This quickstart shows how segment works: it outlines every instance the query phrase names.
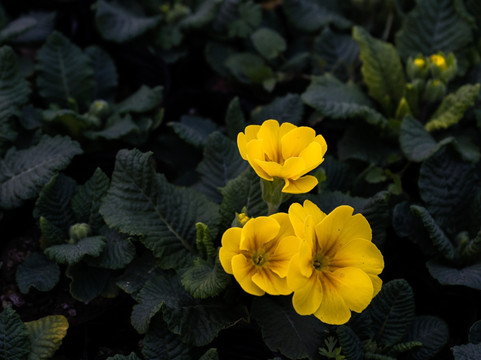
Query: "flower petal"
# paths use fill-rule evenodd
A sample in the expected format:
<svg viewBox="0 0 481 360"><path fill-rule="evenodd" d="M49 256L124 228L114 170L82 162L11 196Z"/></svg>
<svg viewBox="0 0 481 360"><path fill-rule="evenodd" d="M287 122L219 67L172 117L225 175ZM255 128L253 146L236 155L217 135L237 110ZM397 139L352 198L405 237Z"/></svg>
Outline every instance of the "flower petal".
<svg viewBox="0 0 481 360"><path fill-rule="evenodd" d="M238 147L241 157L245 160L247 160L247 143L254 139L256 139L258 131L259 131L260 127L260 125L250 125L245 128L245 132L244 133L240 132L237 137L237 143Z"/></svg>
<svg viewBox="0 0 481 360"><path fill-rule="evenodd" d="M263 147L263 151L267 157L266 160L278 163L281 161L280 146L279 127L279 123L275 120L272 119L264 121L260 129L257 134L257 138L262 140Z"/></svg>
<svg viewBox="0 0 481 360"><path fill-rule="evenodd" d="M340 235L351 218L352 213L354 209L348 205L343 205L336 208L323 219L320 223L315 226L316 237L320 248L324 254L329 257L334 257L338 247L342 245L339 240Z"/></svg>
<svg viewBox="0 0 481 360"><path fill-rule="evenodd" d="M306 166L306 173L312 170L320 165L324 160L324 153L320 144L313 141L304 149L300 152L299 156L305 160Z"/></svg>
<svg viewBox="0 0 481 360"><path fill-rule="evenodd" d="M372 231L370 225L366 219L363 215L358 213L352 216L346 223L340 235L340 242L347 242L354 238L362 238L371 241L372 237Z"/></svg>
<svg viewBox="0 0 481 360"><path fill-rule="evenodd" d="M280 124L279 133L279 137L281 140L283 136L294 129L298 128L297 127L297 126L291 123L287 122L282 122L284 123Z"/></svg>
<svg viewBox="0 0 481 360"><path fill-rule="evenodd" d="M290 179L297 178L305 173L305 160L298 157L287 159L283 165L276 162L256 160L257 165L266 173L270 176L275 177L286 179Z"/></svg>
<svg viewBox="0 0 481 360"><path fill-rule="evenodd" d="M377 275L381 273L384 267L384 262L382 253L379 250L372 242L361 238L356 238L338 248L334 257L330 261L330 266L337 267L355 267L362 270L368 274Z"/></svg>
<svg viewBox="0 0 481 360"><path fill-rule="evenodd" d="M351 312L349 308L344 301L340 294L338 293L336 288L332 286L327 278L321 278L322 287L323 291L323 296L322 301L318 309L314 314L315 316L325 323L329 324L338 325L345 324L349 320L351 316Z"/></svg>
<svg viewBox="0 0 481 360"><path fill-rule="evenodd" d="M232 267L231 263L232 257L240 253L240 249L239 248L242 230L242 229L237 227L233 227L225 231L222 237L222 246L219 251L219 258L222 266L227 273L232 274Z"/></svg>
<svg viewBox="0 0 481 360"><path fill-rule="evenodd" d="M326 142L323 136L319 134L315 137L314 141L320 144L324 155L328 147Z"/></svg>
<svg viewBox="0 0 481 360"><path fill-rule="evenodd" d="M277 221L274 218L262 216L257 218L252 219L246 223L242 230L244 236L241 240L239 247L241 250L254 251L258 250L262 248L264 244L274 239L277 235L281 227Z"/></svg>
<svg viewBox="0 0 481 360"><path fill-rule="evenodd" d="M279 239L286 236L290 236L294 235L294 230L292 226L291 222L287 213L281 213L276 213L270 216L270 218L274 219L279 223L280 227L280 229L277 235Z"/></svg>
<svg viewBox="0 0 481 360"><path fill-rule="evenodd" d="M252 276L252 280L259 288L263 290L267 293L273 295L287 295L293 291L288 287L286 278L282 278L267 269L264 268Z"/></svg>
<svg viewBox="0 0 481 360"><path fill-rule="evenodd" d="M313 274L310 278L303 278L307 280L302 287L295 289L292 299L293 306L297 313L301 315L309 315L314 313L317 311L323 300L324 295L322 289L322 287L318 279L317 274ZM287 277L289 286L291 285L292 278L291 280L289 276Z"/></svg>
<svg viewBox="0 0 481 360"><path fill-rule="evenodd" d="M293 193L295 194L306 193L310 191L318 184L318 179L313 176L307 175L302 177L295 180L287 179L285 185L282 190L282 192L287 193Z"/></svg>
<svg viewBox="0 0 481 360"><path fill-rule="evenodd" d="M303 238L306 236L306 226L312 230L314 225L322 221L322 219L326 216L315 204L306 199L302 205L298 203L293 203L289 208L288 212L290 220L295 232L296 236ZM306 222L308 217L312 218L310 219L311 223L309 227Z"/></svg>
<svg viewBox="0 0 481 360"><path fill-rule="evenodd" d="M252 261L247 259L243 254L239 254L232 258L232 264L233 274L237 282L239 283L243 290L250 294L258 296L262 296L265 292L261 289L252 281L252 277L256 274L256 270L255 266Z"/></svg>
<svg viewBox="0 0 481 360"><path fill-rule="evenodd" d="M316 135L315 130L309 127L303 127L305 126L293 129L284 135L280 140L281 144L282 153L283 159L287 159L293 157L298 157L301 152L313 141Z"/></svg>
<svg viewBox="0 0 481 360"><path fill-rule="evenodd" d="M371 274L368 274L373 284L373 298L378 294L381 289L383 281L382 283L382 281L379 277Z"/></svg>
<svg viewBox="0 0 481 360"><path fill-rule="evenodd" d="M263 140L252 140L247 143L246 148L247 159L249 163L256 173L260 177L267 180L273 180L273 177L267 173L258 165L258 161L265 161L265 154L263 148Z"/></svg>
<svg viewBox="0 0 481 360"><path fill-rule="evenodd" d="M288 270L289 265L293 256L298 253L301 240L295 236L287 236L279 239L277 243L277 247L273 253L269 254L268 263L268 268L282 278L286 277Z"/></svg>

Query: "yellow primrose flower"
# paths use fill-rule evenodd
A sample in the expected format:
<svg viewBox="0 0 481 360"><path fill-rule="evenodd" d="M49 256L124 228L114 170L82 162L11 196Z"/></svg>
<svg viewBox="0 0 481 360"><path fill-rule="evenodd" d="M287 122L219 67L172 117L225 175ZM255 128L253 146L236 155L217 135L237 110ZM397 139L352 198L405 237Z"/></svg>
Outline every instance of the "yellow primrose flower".
<svg viewBox="0 0 481 360"><path fill-rule="evenodd" d="M414 63L418 68L423 69L425 65L425 60L422 58L416 58L415 60L414 58Z"/></svg>
<svg viewBox="0 0 481 360"><path fill-rule="evenodd" d="M295 311L302 315L308 315L313 314L322 321L326 323L339 325L345 323L350 319L351 311L360 312L366 308L374 297L381 289L382 281L378 276L382 271L384 266L383 255L371 241L372 235L370 225L362 214L352 215L354 209L349 206L339 206L326 216L315 204L307 200L302 205L295 203L289 207L289 216L297 236L302 239L298 254L294 255L289 267L287 277L288 286L294 291L292 300Z"/></svg>
<svg viewBox="0 0 481 360"><path fill-rule="evenodd" d="M238 220L241 225L244 226L250 219L251 218L246 215L246 214L242 212L243 213L238 214L237 217Z"/></svg>
<svg viewBox="0 0 481 360"><path fill-rule="evenodd" d="M323 162L327 146L326 142L321 135L316 135L315 130L309 127L298 127L290 123L279 124L276 120L266 120L262 125L253 125L247 126L244 133L239 133L237 139L239 151L243 159L248 161L257 174L263 179L272 181L276 178L284 179L285 184L281 192L288 193L305 193L313 189L318 183L317 179L313 176L305 174L317 167Z"/></svg>
<svg viewBox="0 0 481 360"><path fill-rule="evenodd" d="M272 295L286 295L292 292L287 285L286 277L289 263L292 257L298 250L300 241L295 235L287 213L279 213L266 217L251 218L242 228L236 227L230 228L223 234L221 247L219 253L220 262L226 272L233 275L244 291L250 294L260 296L267 292Z"/></svg>
<svg viewBox="0 0 481 360"><path fill-rule="evenodd" d="M443 55L438 54L434 54L430 56L430 61L434 64L441 70L446 70L448 67L446 60Z"/></svg>

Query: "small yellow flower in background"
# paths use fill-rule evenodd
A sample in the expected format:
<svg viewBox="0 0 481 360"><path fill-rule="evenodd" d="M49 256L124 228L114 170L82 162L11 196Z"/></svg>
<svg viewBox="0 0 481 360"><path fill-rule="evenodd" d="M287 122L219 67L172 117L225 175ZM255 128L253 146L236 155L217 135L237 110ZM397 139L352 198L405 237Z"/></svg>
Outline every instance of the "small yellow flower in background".
<svg viewBox="0 0 481 360"><path fill-rule="evenodd" d="M418 68L423 69L426 64L425 60L422 58L416 58L415 60L414 58L414 63Z"/></svg>
<svg viewBox="0 0 481 360"><path fill-rule="evenodd" d="M441 54L434 54L430 56L430 59L431 63L435 64L439 69L443 71L447 69L448 67L446 60Z"/></svg>
<svg viewBox="0 0 481 360"><path fill-rule="evenodd" d="M242 226L244 226L250 219L251 218L246 215L246 214L242 212L243 213L241 213L237 215L237 219Z"/></svg>
<svg viewBox="0 0 481 360"><path fill-rule="evenodd" d="M292 292L287 285L286 277L290 260L298 250L300 241L295 235L287 213L278 213L267 217L252 218L242 228L236 227L229 228L222 237L222 246L219 252L220 262L226 272L233 275L244 291L250 294L260 296L266 293L273 295L286 295Z"/></svg>
<svg viewBox="0 0 481 360"><path fill-rule="evenodd" d="M352 215L354 209L349 206L339 206L326 216L315 204L306 200L303 206L296 203L291 205L289 209L289 215L296 234L302 241L298 254L294 255L290 264L287 277L288 286L294 291L292 302L295 309L300 315L308 315L313 314L322 321L326 323L339 325L345 323L350 319L351 311L360 312L366 308L374 297L381 289L382 281L378 276L384 268L383 255L371 241L372 235L371 228L365 217L360 214Z"/></svg>
<svg viewBox="0 0 481 360"><path fill-rule="evenodd" d="M323 162L327 146L326 142L321 135L316 135L315 130L309 127L298 127L290 123L279 124L276 120L271 119L266 121L261 125L253 125L247 126L244 133L239 133L237 140L239 151L243 159L248 161L260 178L271 181L277 178L283 179L285 182L282 192L287 193L306 193L313 189L318 182L314 176L305 175Z"/></svg>

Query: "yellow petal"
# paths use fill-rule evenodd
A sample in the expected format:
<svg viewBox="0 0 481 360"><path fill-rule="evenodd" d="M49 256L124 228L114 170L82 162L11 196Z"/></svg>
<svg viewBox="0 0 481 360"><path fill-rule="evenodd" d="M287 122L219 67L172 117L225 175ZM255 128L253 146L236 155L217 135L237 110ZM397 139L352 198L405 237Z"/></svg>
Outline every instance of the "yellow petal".
<svg viewBox="0 0 481 360"><path fill-rule="evenodd" d="M278 239L286 236L290 236L294 235L294 230L292 226L291 222L287 213L284 213L280 212L282 213L277 213L270 216L270 217L278 222L280 226L280 229L277 235Z"/></svg>
<svg viewBox="0 0 481 360"><path fill-rule="evenodd" d="M322 301L318 309L314 314L319 319L323 322L328 324L337 325L345 324L349 320L351 316L351 312L346 304L343 299L337 291L335 287L330 284L329 280L325 279L321 279L323 291L323 296Z"/></svg>
<svg viewBox="0 0 481 360"><path fill-rule="evenodd" d="M247 159L249 163L256 173L260 177L267 180L273 180L273 178L260 167L257 162L265 160L265 156L263 148L263 140L252 140L247 143L246 147Z"/></svg>
<svg viewBox="0 0 481 360"><path fill-rule="evenodd" d="M262 217L254 218L247 222L245 226L242 228L243 236L240 243L239 247L241 250L254 251L262 248L264 244L270 241L276 237L280 229L279 223L274 219L270 217L266 217Z"/></svg>
<svg viewBox="0 0 481 360"><path fill-rule="evenodd" d="M323 136L319 134L315 137L314 141L320 144L323 152L323 154L325 154L327 150L327 144Z"/></svg>
<svg viewBox="0 0 481 360"><path fill-rule="evenodd" d="M337 292L344 301L344 302L352 311L361 312L366 308L373 298L373 285L370 277L360 269L351 267L338 269L331 273L326 273L326 274L332 287L335 287Z"/></svg>
<svg viewBox="0 0 481 360"><path fill-rule="evenodd" d="M299 249L299 258L298 263L299 271L302 275L306 277L310 277L314 271L313 262L313 254L314 250L313 245L313 239L310 240L306 239L301 242Z"/></svg>
<svg viewBox="0 0 481 360"><path fill-rule="evenodd" d="M330 266L337 267L355 267L362 270L368 274L377 275L381 273L384 267L384 262L382 253L379 250L372 242L361 238L356 238L338 248L334 256L330 262Z"/></svg>
<svg viewBox="0 0 481 360"><path fill-rule="evenodd" d="M257 160L256 162L259 167L267 174L272 177L276 177L286 179L297 178L305 173L304 171L305 167L305 161L301 158L297 157L287 159L283 165L275 162L269 161L263 161Z"/></svg>
<svg viewBox="0 0 481 360"><path fill-rule="evenodd" d="M232 258L232 264L233 274L236 280L242 288L246 292L253 295L260 296L264 295L265 292L260 288L252 281L252 276L256 275L256 270L255 266L252 261L246 258L243 254L239 254Z"/></svg>
<svg viewBox="0 0 481 360"><path fill-rule="evenodd" d="M293 203L289 208L288 212L290 220L295 232L296 236L303 238L305 237L305 231L306 227L312 230L314 225L322 221L326 214L321 211L315 204L306 199L302 205L298 203ZM306 224L307 218L310 217L311 225Z"/></svg>
<svg viewBox="0 0 481 360"><path fill-rule="evenodd" d="M300 127L293 129L284 135L281 139L281 143L282 153L283 159L287 159L291 157L298 157L301 152L313 141L315 137L315 132L313 128L307 127Z"/></svg>
<svg viewBox="0 0 481 360"><path fill-rule="evenodd" d="M300 244L300 239L295 236L288 236L280 238L277 242L277 246L274 250L274 252L269 254L268 263L268 267L275 273L282 278L286 277L288 270L289 265L293 256L298 253Z"/></svg>
<svg viewBox="0 0 481 360"><path fill-rule="evenodd" d="M222 266L227 273L232 274L232 267L231 263L232 257L240 253L239 245L240 243L242 229L235 227L229 229L225 231L222 237L222 246L219 252L219 258Z"/></svg>
<svg viewBox="0 0 481 360"><path fill-rule="evenodd" d="M262 269L252 276L252 280L258 287L267 293L273 295L287 295L292 292L287 285L287 281L286 278L282 278L277 275L266 269Z"/></svg>
<svg viewBox="0 0 481 360"><path fill-rule="evenodd" d="M345 224L340 235L340 241L344 243L349 241L354 238L362 238L371 241L372 237L372 231L370 225L366 219L363 215L358 213L351 217Z"/></svg>
<svg viewBox="0 0 481 360"><path fill-rule="evenodd" d="M283 122L280 126L279 131L279 137L281 140L283 136L294 129L298 128L297 127L297 126L287 122Z"/></svg>
<svg viewBox="0 0 481 360"><path fill-rule="evenodd" d="M315 226L316 237L318 242L319 248L323 250L321 251L330 258L334 256L338 248L342 245L339 241L340 235L351 218L353 208L347 205L343 205L336 208L323 219L320 223Z"/></svg>
<svg viewBox="0 0 481 360"><path fill-rule="evenodd" d="M316 312L323 301L324 296L321 285L318 280L316 274L307 279L307 282L304 282L304 286L294 289L294 293L292 299L293 306L297 313L301 315L308 315L312 314ZM290 287L293 280L288 276L288 283Z"/></svg>
<svg viewBox="0 0 481 360"><path fill-rule="evenodd" d="M320 165L324 160L324 154L321 145L316 142L312 142L298 155L305 160L306 166L306 173L314 169Z"/></svg>
<svg viewBox="0 0 481 360"><path fill-rule="evenodd" d="M286 180L285 186L283 187L282 192L287 193L291 193L295 194L306 193L310 191L318 184L318 179L313 176L307 175L295 180Z"/></svg>
<svg viewBox="0 0 481 360"><path fill-rule="evenodd" d="M373 298L378 294L381 289L383 281L382 283L382 281L379 277L374 275L368 274L372 282L373 286Z"/></svg>
<svg viewBox="0 0 481 360"><path fill-rule="evenodd" d="M257 134L257 138L262 140L263 147L263 151L266 155L266 160L276 162L280 162L281 158L280 149L279 124L276 120L267 120L262 124L260 129Z"/></svg>

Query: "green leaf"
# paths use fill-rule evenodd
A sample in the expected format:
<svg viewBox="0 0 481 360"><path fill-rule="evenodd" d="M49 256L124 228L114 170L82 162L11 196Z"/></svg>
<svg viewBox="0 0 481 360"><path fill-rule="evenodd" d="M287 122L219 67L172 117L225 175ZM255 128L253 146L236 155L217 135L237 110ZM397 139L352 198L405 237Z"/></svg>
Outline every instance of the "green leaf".
<svg viewBox="0 0 481 360"><path fill-rule="evenodd" d="M463 50L472 42L471 30L469 25L457 12L452 0L418 0L416 8L406 16L401 29L396 35L396 46L401 56L405 61L409 56L414 57L419 54L429 56L440 51L446 53L454 52L459 61L459 52Z"/></svg>
<svg viewBox="0 0 481 360"><path fill-rule="evenodd" d="M197 189L219 204L223 200L219 189L225 186L228 181L236 177L245 170L247 164L240 155L236 144L228 138L223 135L220 132L216 131L210 134L205 145L203 155L203 160L197 165L197 171L200 175L200 184Z"/></svg>
<svg viewBox="0 0 481 360"><path fill-rule="evenodd" d="M246 52L242 53L236 53L228 57L225 63L225 65L229 70L232 76L234 76L236 80L244 84L261 84L266 80L272 78L272 70L261 57L255 54Z"/></svg>
<svg viewBox="0 0 481 360"><path fill-rule="evenodd" d="M287 45L285 40L277 31L264 27L263 27L256 30L250 37L255 49L265 58L269 60L277 57L287 49Z"/></svg>
<svg viewBox="0 0 481 360"><path fill-rule="evenodd" d="M481 290L481 262L479 262L460 268L447 263L441 259L432 259L426 264L431 275L443 285L460 285L469 287L474 289Z"/></svg>
<svg viewBox="0 0 481 360"><path fill-rule="evenodd" d="M99 257L95 259L95 264L100 267L110 269L122 269L134 259L136 251L135 245L132 242L125 234L119 234L116 230L105 227L100 230L100 234L105 237L105 245Z"/></svg>
<svg viewBox="0 0 481 360"><path fill-rule="evenodd" d="M44 292L52 290L58 282L60 277L60 270L57 264L46 257L43 253L37 252L32 252L25 260L25 261L18 266L16 274L16 279L18 287L23 294L27 294L30 290L31 286L40 291Z"/></svg>
<svg viewBox="0 0 481 360"><path fill-rule="evenodd" d="M90 127L95 127L99 125L98 119L84 115L80 114L76 111L68 109L48 109L43 111L42 112L42 119L44 122L53 124L57 128L61 131L75 138L83 137L83 132Z"/></svg>
<svg viewBox="0 0 481 360"><path fill-rule="evenodd" d="M29 354L28 360L43 360L50 359L62 344L62 341L66 334L69 324L66 317L62 315L53 315L44 317L37 320L24 323L28 331L31 344L31 350Z"/></svg>
<svg viewBox="0 0 481 360"><path fill-rule="evenodd" d="M387 345L393 345L399 343L407 332L410 325L414 317L414 312L415 304L412 289L408 283L402 279L397 280L393 280L383 285L381 291L373 300L371 304L368 308L369 313L372 319L372 328L376 334L374 339L378 344Z"/></svg>
<svg viewBox="0 0 481 360"><path fill-rule="evenodd" d="M37 54L37 85L41 96L50 103L54 103L60 106L68 107L70 99L74 99L77 103L84 105L90 102L94 84L93 81L93 72L90 63L89 57L83 53L81 49L60 33L55 31L49 36L44 44Z"/></svg>
<svg viewBox="0 0 481 360"><path fill-rule="evenodd" d="M93 99L100 99L112 101L115 95L115 90L118 84L118 75L115 63L107 51L95 45L91 45L84 50L90 59L93 67L94 81Z"/></svg>
<svg viewBox="0 0 481 360"><path fill-rule="evenodd" d="M181 277L182 283L186 290L196 299L204 299L218 295L223 291L230 281L231 277L224 270L220 263L220 262L217 256L214 264L201 258L196 258L193 265L183 272Z"/></svg>
<svg viewBox="0 0 481 360"><path fill-rule="evenodd" d="M55 27L55 20L56 14L55 12L37 11L29 11L27 15L22 15L19 19L34 19L36 23L35 26L30 28L27 31L17 34L9 41L15 44L22 44L43 43L47 37L51 34ZM31 23L31 20L27 21Z"/></svg>
<svg viewBox="0 0 481 360"><path fill-rule="evenodd" d="M67 240L68 236L66 231L58 227L50 222L44 217L39 217L39 227L41 231L43 238L41 245L42 249L54 245L63 243Z"/></svg>
<svg viewBox="0 0 481 360"><path fill-rule="evenodd" d="M159 86L151 88L143 84L137 91L121 102L117 106L117 112L121 114L126 113L143 113L148 112L154 109L159 106L163 98L163 87Z"/></svg>
<svg viewBox="0 0 481 360"><path fill-rule="evenodd" d="M171 122L167 124L172 127L175 133L182 139L188 143L197 147L203 147L206 143L209 135L218 129L217 125L210 119L196 116L185 115L181 117L180 122Z"/></svg>
<svg viewBox="0 0 481 360"><path fill-rule="evenodd" d="M42 187L47 183L56 172L66 167L74 155L83 153L78 143L67 137L56 136L52 138L45 134L40 140L38 144L23 150L18 150L11 148L6 154L4 159L0 159L0 208L14 208L20 206L24 200L34 198Z"/></svg>
<svg viewBox="0 0 481 360"><path fill-rule="evenodd" d="M481 343L481 320L478 320L470 327L469 332L469 342L474 344L478 344Z"/></svg>
<svg viewBox="0 0 481 360"><path fill-rule="evenodd" d="M0 360L26 360L30 351L30 344L29 335L26 327L21 320L19 315L8 305L0 314Z"/></svg>
<svg viewBox="0 0 481 360"><path fill-rule="evenodd" d="M148 331L143 341L142 354L145 360L159 360L163 359L180 360L192 360L191 347L183 343L178 335L174 334L168 330L167 326L160 316L157 316L153 318Z"/></svg>
<svg viewBox="0 0 481 360"><path fill-rule="evenodd" d="M194 12L182 19L179 25L185 29L193 30L200 29L204 27L209 23L216 19L219 7L220 7L223 1L221 0L207 0L200 2L200 5L196 8Z"/></svg>
<svg viewBox="0 0 481 360"><path fill-rule="evenodd" d="M112 177L111 187L103 201L100 211L108 225L115 228L121 232L142 236L141 241L158 257L165 268L180 268L190 264L195 251L193 243L195 239L195 226L196 222L202 222L211 227L217 220L217 206L199 194L189 189L179 188L168 183L164 176L155 173L152 162L152 153L143 154L137 150L121 150L117 155L115 167Z"/></svg>
<svg viewBox="0 0 481 360"><path fill-rule="evenodd" d="M267 346L274 352L279 352L291 359L310 358L315 358L322 340L327 329L326 325L313 316L302 316L296 313L292 305L290 297L274 297L265 296L253 298L251 314L261 327L263 338Z"/></svg>
<svg viewBox="0 0 481 360"><path fill-rule="evenodd" d="M219 356L216 348L211 348L204 353L199 360L219 360Z"/></svg>
<svg viewBox="0 0 481 360"><path fill-rule="evenodd" d="M225 122L227 129L227 134L231 139L236 140L239 133L244 131L246 126L247 126L245 117L242 111L238 97L234 97L230 102L227 109L225 118Z"/></svg>
<svg viewBox="0 0 481 360"><path fill-rule="evenodd" d="M311 83L307 89L302 95L302 100L307 104L317 110L321 115L335 119L363 118L369 123L382 126L387 126L387 120L373 108L373 104L365 94L352 82L345 84L340 81L331 74L326 74L322 76L312 78Z"/></svg>
<svg viewBox="0 0 481 360"><path fill-rule="evenodd" d="M116 114L108 119L107 120L104 129L97 131L87 131L83 132L84 136L92 140L104 139L109 140L117 140L123 138L129 134L139 130L138 125L132 121L132 118L129 113L122 117Z"/></svg>
<svg viewBox="0 0 481 360"><path fill-rule="evenodd" d="M325 1L321 0L284 0L282 4L285 15L294 26L302 30L309 32L314 32L327 25L332 24L340 28L347 28L352 24L348 20L327 5Z"/></svg>
<svg viewBox="0 0 481 360"><path fill-rule="evenodd" d="M289 93L282 97L278 97L272 102L265 105L257 106L251 113L251 120L257 124L261 124L266 120L271 119L275 119L280 122L278 123L289 122L295 125L300 125L304 112L304 108L302 100L298 94ZM244 129L240 130L244 132Z"/></svg>
<svg viewBox="0 0 481 360"><path fill-rule="evenodd" d="M97 168L92 176L89 180L79 187L71 202L72 209L76 216L77 222L89 224L93 232L95 233L103 226L104 222L102 217L99 212L101 201L104 195L106 194L109 187L109 179L101 169Z"/></svg>
<svg viewBox="0 0 481 360"><path fill-rule="evenodd" d="M104 236L89 236L91 237L86 237L80 240L75 244L62 244L50 246L44 250L45 254L56 261L60 263L72 265L79 262L87 255L96 257L99 256L105 246L105 240Z"/></svg>
<svg viewBox="0 0 481 360"><path fill-rule="evenodd" d="M119 1L108 2L104 0L99 0L95 5L95 21L97 28L104 39L116 42L126 42L142 35L160 24L161 16L149 17L145 15L140 7L134 3L127 7L128 2L124 4Z"/></svg>
<svg viewBox="0 0 481 360"><path fill-rule="evenodd" d="M145 282L156 275L160 271L157 266L155 259L150 252L146 252L135 257L131 263L127 267L122 275L117 278L117 286L127 293L132 294L134 298L136 294L144 286Z"/></svg>
<svg viewBox="0 0 481 360"><path fill-rule="evenodd" d="M473 360L481 358L481 344L466 344L464 345L458 345L453 347L453 351L454 359L457 360Z"/></svg>
<svg viewBox="0 0 481 360"><path fill-rule="evenodd" d="M20 108L28 101L31 90L30 89L29 84L20 73L18 67L18 61L16 55L12 49L7 46L0 47L0 124L4 123L13 116L21 116Z"/></svg>
<svg viewBox="0 0 481 360"><path fill-rule="evenodd" d="M372 242L378 246L383 244L386 237L387 228L391 225L391 219L389 213L389 207L388 203L390 196L389 191L381 191L368 198L366 201L361 207L355 208L354 213L361 213L369 221L372 231Z"/></svg>
<svg viewBox="0 0 481 360"><path fill-rule="evenodd" d="M5 27L0 31L0 43L9 41L9 40L18 36L34 28L37 24L36 19L27 15L27 16L24 15L12 21Z"/></svg>
<svg viewBox="0 0 481 360"><path fill-rule="evenodd" d="M342 350L342 354L349 360L359 360L363 359L364 355L363 347L361 341L354 331L349 327L345 325L337 327L336 331L340 346Z"/></svg>
<svg viewBox="0 0 481 360"><path fill-rule="evenodd" d="M427 208L437 222L447 233L452 234L464 230L468 228L469 212L469 204L475 189L477 182L477 177L472 164L460 160L456 153L449 148L445 146L422 163L420 170L418 181L419 190L422 200L427 204Z"/></svg>
<svg viewBox="0 0 481 360"><path fill-rule="evenodd" d="M404 73L400 58L396 50L392 44L373 38L367 31L360 27L353 27L353 38L359 44L360 50L360 57L363 63L361 70L364 81L369 90L369 95L381 105L387 114L391 114L395 112L396 108L404 94L405 84Z"/></svg>
<svg viewBox="0 0 481 360"><path fill-rule="evenodd" d="M434 358L434 357L448 341L449 331L447 324L440 318L433 316L420 316L415 317L405 340L408 341L418 341L422 343L422 347L412 351L408 354L408 360L421 360Z"/></svg>
<svg viewBox="0 0 481 360"><path fill-rule="evenodd" d="M433 131L447 128L457 123L461 120L468 109L473 106L478 96L480 88L480 84L473 85L469 84L466 84L457 89L457 91L446 96L436 111L425 125L427 131Z"/></svg>
<svg viewBox="0 0 481 360"><path fill-rule="evenodd" d="M456 249L449 239L445 234L426 209L420 206L415 205L411 205L411 210L414 214L420 218L424 226L427 231L432 242L437 251L446 259L453 260L456 256Z"/></svg>
<svg viewBox="0 0 481 360"><path fill-rule="evenodd" d="M262 20L262 10L260 5L251 0L241 2L243 1L232 0L230 6L234 8L234 20L227 22L228 33L229 37L237 37L246 38L259 26ZM222 7L219 16L225 14Z"/></svg>
<svg viewBox="0 0 481 360"><path fill-rule="evenodd" d="M121 355L119 354L106 358L106 360L142 360L133 352L132 352L128 355Z"/></svg>
<svg viewBox="0 0 481 360"><path fill-rule="evenodd" d="M82 262L68 266L66 273L67 277L71 279L70 288L70 293L74 299L87 303L88 303L100 295L107 285L110 279L110 271L106 269L92 267Z"/></svg>

